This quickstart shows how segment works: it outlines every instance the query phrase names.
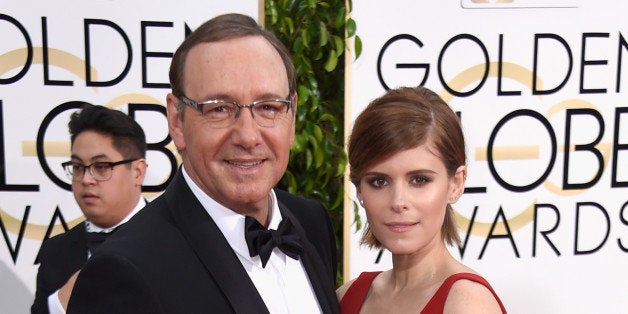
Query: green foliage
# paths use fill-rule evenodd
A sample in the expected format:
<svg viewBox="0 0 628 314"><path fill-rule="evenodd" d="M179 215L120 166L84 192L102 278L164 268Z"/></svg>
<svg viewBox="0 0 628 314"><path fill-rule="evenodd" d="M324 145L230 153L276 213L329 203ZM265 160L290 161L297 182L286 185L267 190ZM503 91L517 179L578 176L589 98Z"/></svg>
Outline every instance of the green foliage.
<svg viewBox="0 0 628 314"><path fill-rule="evenodd" d="M347 19L348 8L345 0L265 0L265 27L272 32L291 50L297 76L298 105L295 141L291 149L291 157L287 171L280 184L290 192L321 201L328 208L336 234L340 260L342 256L343 208L344 193L343 188L345 167L347 163L344 146L344 68L345 38L354 37L356 57L361 51L361 42L355 34L357 24L351 19ZM342 259L338 269L342 271Z"/></svg>

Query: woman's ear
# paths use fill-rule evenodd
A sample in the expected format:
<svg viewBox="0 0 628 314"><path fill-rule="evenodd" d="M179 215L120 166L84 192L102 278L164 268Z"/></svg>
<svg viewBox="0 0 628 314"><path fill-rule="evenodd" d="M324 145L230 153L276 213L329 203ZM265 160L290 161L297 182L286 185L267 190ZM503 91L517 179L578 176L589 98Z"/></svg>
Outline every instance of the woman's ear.
<svg viewBox="0 0 628 314"><path fill-rule="evenodd" d="M356 196L360 205L363 207L364 207L364 200L363 200L360 187L357 184L356 187Z"/></svg>
<svg viewBox="0 0 628 314"><path fill-rule="evenodd" d="M458 167L454 175L451 180L451 187L449 197L449 203L455 203L460 197L463 194L467 175L467 169L464 165Z"/></svg>
<svg viewBox="0 0 628 314"><path fill-rule="evenodd" d="M358 198L359 204L363 207L365 207L364 202L364 200L362 198Z"/></svg>

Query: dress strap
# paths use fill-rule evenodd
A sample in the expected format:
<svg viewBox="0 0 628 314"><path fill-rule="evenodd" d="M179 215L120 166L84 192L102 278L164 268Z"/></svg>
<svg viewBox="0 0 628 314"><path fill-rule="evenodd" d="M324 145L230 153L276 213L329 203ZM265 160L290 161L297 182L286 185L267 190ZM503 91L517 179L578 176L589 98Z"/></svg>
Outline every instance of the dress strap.
<svg viewBox="0 0 628 314"><path fill-rule="evenodd" d="M347 290L340 302L341 313L346 314L355 314L359 313L361 307L375 277L381 273L381 270L376 272L362 272L359 276L351 285Z"/></svg>
<svg viewBox="0 0 628 314"><path fill-rule="evenodd" d="M444 309L445 303L450 290L454 283L459 280L464 279L470 280L484 285L493 295L497 301L503 313L508 313L498 296L489 283L481 276L471 273L458 273L448 277L439 288L421 312L421 314L442 313Z"/></svg>

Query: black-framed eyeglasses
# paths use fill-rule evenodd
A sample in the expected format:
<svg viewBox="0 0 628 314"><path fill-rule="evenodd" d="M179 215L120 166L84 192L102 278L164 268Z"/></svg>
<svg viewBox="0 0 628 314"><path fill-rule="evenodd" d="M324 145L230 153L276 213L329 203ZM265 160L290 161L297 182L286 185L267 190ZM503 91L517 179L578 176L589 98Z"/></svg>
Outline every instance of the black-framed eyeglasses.
<svg viewBox="0 0 628 314"><path fill-rule="evenodd" d="M247 105L243 105L233 101L222 100L218 99L212 100L208 100L201 102L196 102L190 99L185 96L181 96L180 99L184 104L196 109L201 113L204 118L210 122L210 126L214 128L225 128L230 126L236 121L240 114L242 108L248 108L253 118L259 126L266 127L275 127L275 121L285 119L291 114L289 112L293 105L292 100L286 99L269 99L259 100Z"/></svg>
<svg viewBox="0 0 628 314"><path fill-rule="evenodd" d="M74 161L70 161L64 162L61 165L64 169L68 177L73 181L82 181L85 174L85 170L89 168L89 172L93 178L97 181L105 181L110 180L112 176L113 168L118 165L130 163L139 159L138 157L134 159L127 159L116 162L95 162L89 165L85 165Z"/></svg>

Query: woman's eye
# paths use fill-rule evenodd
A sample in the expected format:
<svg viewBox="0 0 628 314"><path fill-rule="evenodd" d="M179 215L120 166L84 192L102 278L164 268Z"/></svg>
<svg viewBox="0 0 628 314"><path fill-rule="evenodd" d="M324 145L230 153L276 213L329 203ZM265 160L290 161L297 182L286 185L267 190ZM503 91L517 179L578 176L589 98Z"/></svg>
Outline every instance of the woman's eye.
<svg viewBox="0 0 628 314"><path fill-rule="evenodd" d="M371 178L367 181L369 185L370 185L374 187L382 187L386 185L387 183L387 182L384 178L378 177L374 177L376 178Z"/></svg>
<svg viewBox="0 0 628 314"><path fill-rule="evenodd" d="M430 179L424 176L416 176L411 178L410 183L414 185L422 185L430 182Z"/></svg>

